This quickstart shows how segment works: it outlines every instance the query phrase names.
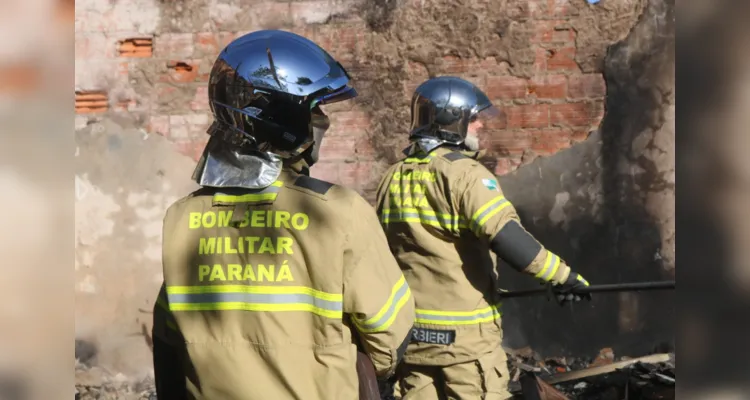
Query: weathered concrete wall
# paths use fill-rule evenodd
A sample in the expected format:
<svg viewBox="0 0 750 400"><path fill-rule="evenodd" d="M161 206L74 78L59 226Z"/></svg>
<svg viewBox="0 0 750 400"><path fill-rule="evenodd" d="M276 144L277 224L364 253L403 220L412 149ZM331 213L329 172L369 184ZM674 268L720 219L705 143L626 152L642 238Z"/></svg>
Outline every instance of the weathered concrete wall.
<svg viewBox="0 0 750 400"><path fill-rule="evenodd" d="M604 65L608 91L605 117L600 129L584 142L548 158L538 159L501 179L501 184L531 232L594 283L611 283L674 279L675 230L674 215L675 200L674 49L674 0L652 0L638 23L625 40L609 49ZM537 349L556 353L566 351L591 353L602 347L611 346L624 352L644 352L659 342L674 343L674 292L601 294L589 305L577 306L569 310L560 310L545 301L519 300L511 303L506 327L515 332L509 336ZM509 281L521 282L508 269Z"/></svg>
<svg viewBox="0 0 750 400"><path fill-rule="evenodd" d="M76 6L76 124L80 150L77 178L80 196L77 208L77 323L80 337L99 342L99 361L116 370L136 370L147 363L148 350L138 331L150 316L137 310L150 307L159 277L158 232L163 212L170 200L189 192L192 166L206 140L205 129L210 122L205 85L210 67L221 48L238 35L262 28L281 28L303 34L329 50L351 72L361 96L353 102L327 107L333 123L321 152L322 162L313 168L312 175L353 187L369 197L382 169L405 144L409 97L416 86L430 76L451 74L467 77L483 88L504 112L481 136L490 153L485 163L501 175L537 160L506 180L510 197L517 202L526 220L539 221L533 228L554 249L573 240L575 251L559 252L596 281L632 271L645 271L639 280L660 274L660 265L625 262L610 253L633 251L612 236L617 227L629 235L635 228L625 222L638 215L638 227L658 226L642 248L634 238L629 243L644 257L665 246L655 244L656 236L668 238L668 223L647 224L647 215L666 219L659 192L645 187L664 166L660 159L653 168L638 159L662 133L647 133L643 124L619 125L632 119L640 100L648 99L645 89L622 93L633 77L619 76L638 63L631 56L648 56L645 33L618 47L622 61L610 62L607 88L604 69L606 49L626 37L644 9L647 0L608 0L592 5L583 0L351 0L255 1L251 3L226 0L159 1L155 0L83 0ZM545 341L566 339L546 328L534 335L526 329L526 337L535 347ZM605 102L610 115L622 103L626 114L604 122L601 136L588 136L604 118ZM560 182L554 191L540 191L531 199L525 187L536 187L550 181ZM585 252L604 231L610 251ZM574 204L588 203L590 190L599 213L574 211ZM613 159L597 160L602 140L618 154ZM615 187L594 180L633 181L632 169L639 178L638 184ZM587 175L568 174L564 183L555 172L579 170ZM660 112L660 103L651 102L647 112ZM645 138L645 150L628 146ZM642 193L641 206L629 205ZM644 31L662 27L658 24L641 27ZM549 171L536 178L543 164ZM563 193L554 208L555 194ZM528 320L516 325L528 329Z"/></svg>
<svg viewBox="0 0 750 400"><path fill-rule="evenodd" d="M150 135L136 128L129 121L112 118L93 123L76 133L76 255L75 259L76 289L76 333L78 338L92 342L98 350L98 362L115 371L137 375L150 363L150 353L142 334L142 324L150 335L151 309L162 280L161 266L161 245L162 221L166 208L173 202L196 188L195 183L188 179L194 165L191 159L173 151L169 142L160 135Z"/></svg>

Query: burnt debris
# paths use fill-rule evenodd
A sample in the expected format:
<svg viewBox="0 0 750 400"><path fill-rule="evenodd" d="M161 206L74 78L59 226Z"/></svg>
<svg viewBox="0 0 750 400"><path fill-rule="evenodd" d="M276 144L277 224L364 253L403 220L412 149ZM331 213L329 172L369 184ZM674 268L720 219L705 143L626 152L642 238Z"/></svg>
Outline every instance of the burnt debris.
<svg viewBox="0 0 750 400"><path fill-rule="evenodd" d="M571 357L543 358L529 348L508 351L509 358L508 363L511 381L509 388L515 399L534 400L584 400L675 399L675 360L674 353L659 353L637 358L623 357L616 361L613 350L605 347L595 358Z"/></svg>

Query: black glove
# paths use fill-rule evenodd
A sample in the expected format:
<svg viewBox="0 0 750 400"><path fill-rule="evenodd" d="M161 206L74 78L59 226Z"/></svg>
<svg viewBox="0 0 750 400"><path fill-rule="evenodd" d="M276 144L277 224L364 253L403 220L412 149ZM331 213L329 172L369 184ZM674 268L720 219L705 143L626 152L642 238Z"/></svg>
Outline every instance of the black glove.
<svg viewBox="0 0 750 400"><path fill-rule="evenodd" d="M553 285L552 290L558 302L563 305L569 302L578 302L583 299L591 300L591 294L582 292L579 290L589 286L589 283L580 275L571 271L567 280L563 284Z"/></svg>

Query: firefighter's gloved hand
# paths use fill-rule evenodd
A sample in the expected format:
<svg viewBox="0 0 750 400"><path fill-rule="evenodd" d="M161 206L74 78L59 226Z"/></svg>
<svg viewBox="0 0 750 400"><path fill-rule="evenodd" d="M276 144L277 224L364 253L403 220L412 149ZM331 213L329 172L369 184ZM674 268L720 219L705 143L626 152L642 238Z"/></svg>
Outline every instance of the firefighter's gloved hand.
<svg viewBox="0 0 750 400"><path fill-rule="evenodd" d="M562 284L552 286L552 290L558 302L562 305L571 302L580 302L582 299L591 300L591 294L580 291L580 289L588 287L589 283L580 275L571 271L567 280Z"/></svg>
<svg viewBox="0 0 750 400"><path fill-rule="evenodd" d="M395 384L395 376L387 379L378 379L377 382L381 400L395 400L394 386Z"/></svg>

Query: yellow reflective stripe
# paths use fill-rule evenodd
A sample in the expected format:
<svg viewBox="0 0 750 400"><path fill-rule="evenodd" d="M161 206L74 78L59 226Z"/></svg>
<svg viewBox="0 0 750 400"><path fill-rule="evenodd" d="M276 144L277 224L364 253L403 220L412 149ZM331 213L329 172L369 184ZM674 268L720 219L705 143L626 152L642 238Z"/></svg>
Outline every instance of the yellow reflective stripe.
<svg viewBox="0 0 750 400"><path fill-rule="evenodd" d="M583 283L587 286L589 286L588 280L587 282L581 275L578 275L576 279L579 281L581 281Z"/></svg>
<svg viewBox="0 0 750 400"><path fill-rule="evenodd" d="M265 294L303 294L312 296L323 300L334 301L343 301L343 294L328 293L307 287L299 286L258 286L236 285L208 285L204 286L167 286L167 294L190 294L213 293L242 293Z"/></svg>
<svg viewBox="0 0 750 400"><path fill-rule="evenodd" d="M426 164L430 162L432 160L432 156L427 156L423 158L417 157L410 157L405 159L403 163L412 164L414 163L419 164Z"/></svg>
<svg viewBox="0 0 750 400"><path fill-rule="evenodd" d="M381 309L374 316L363 321L357 318L352 318L361 332L378 332L387 330L391 326L399 312L409 299L411 294L410 289L403 274L393 287L390 295L388 299Z"/></svg>
<svg viewBox="0 0 750 400"><path fill-rule="evenodd" d="M502 196L498 196L488 202L478 209L473 215L471 221L473 229L477 235L480 235L479 229L493 216L511 204L507 199Z"/></svg>
<svg viewBox="0 0 750 400"><path fill-rule="evenodd" d="M170 305L173 311L224 311L229 310L252 311L280 312L287 311L301 311L310 312L324 317L333 318L343 318L343 311L327 310L310 304L302 303L280 304L247 303L245 302L213 302L211 303L197 303L175 304Z"/></svg>
<svg viewBox="0 0 750 400"><path fill-rule="evenodd" d="M283 186L283 181L277 181L269 186L255 193L251 193L240 195L232 195L221 193L214 194L213 200L214 202L229 203L253 202L275 200L281 187Z"/></svg>
<svg viewBox="0 0 750 400"><path fill-rule="evenodd" d="M279 194L275 193L265 193L263 194L248 194L236 196L234 195L218 194L214 195L213 200L217 202L233 203L248 202L260 201L269 200L275 200Z"/></svg>
<svg viewBox="0 0 750 400"><path fill-rule="evenodd" d="M392 222L410 222L423 223L432 226L439 227L443 227L450 230L456 230L467 227L466 223L460 217L445 213L437 213L431 210L412 208L404 208L400 209L383 209L381 212L381 221L385 224Z"/></svg>
<svg viewBox="0 0 750 400"><path fill-rule="evenodd" d="M500 304L481 309L470 311L448 311L415 309L416 317L415 322L423 324L448 325L463 325L478 324L492 321L500 318L502 314L499 310Z"/></svg>
<svg viewBox="0 0 750 400"><path fill-rule="evenodd" d="M560 258L556 255L547 250L547 255L545 261L544 267L535 275L536 278L540 278L546 281L550 281L555 275L559 268L560 262Z"/></svg>

